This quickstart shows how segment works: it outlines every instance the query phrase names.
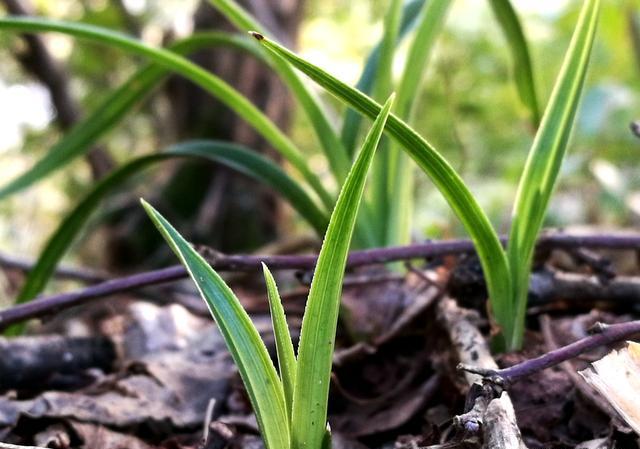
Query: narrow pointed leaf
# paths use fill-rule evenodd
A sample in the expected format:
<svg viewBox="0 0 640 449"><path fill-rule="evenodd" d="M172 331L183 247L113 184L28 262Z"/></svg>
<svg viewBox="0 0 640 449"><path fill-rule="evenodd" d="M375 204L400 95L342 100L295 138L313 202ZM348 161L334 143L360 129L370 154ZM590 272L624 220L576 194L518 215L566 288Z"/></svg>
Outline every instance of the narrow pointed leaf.
<svg viewBox="0 0 640 449"><path fill-rule="evenodd" d="M210 141L191 141L175 145L164 152L140 157L129 162L120 167L96 184L63 220L47 242L34 267L29 273L15 303L22 303L31 300L42 291L53 274L56 266L78 235L93 212L99 205L102 199L115 189L120 187L133 176L152 165L177 158L200 158L223 164L268 185L285 198L315 229L320 236L325 232L329 217L320 210L303 189L275 163L251 150L228 142ZM14 327L8 330L13 334L19 333L20 328Z"/></svg>
<svg viewBox="0 0 640 449"><path fill-rule="evenodd" d="M388 100L372 127L338 197L318 259L306 306L301 331L291 426L293 449L312 449L321 447L326 434L327 406L333 350L345 267L359 206L364 189L366 177L392 105L393 97Z"/></svg>
<svg viewBox="0 0 640 449"><path fill-rule="evenodd" d="M72 160L88 152L98 139L106 134L130 112L137 105L143 102L148 96L171 71L167 68L156 65L148 65L135 73L123 84L112 92L99 104L97 108L68 132L55 144L48 151L43 157L26 172L16 178L9 184L0 189L0 198L22 190L39 181L54 171L63 167ZM196 51L202 48L219 46L232 47L253 53L256 57L260 57L252 46L248 45L247 40L227 33L200 33L176 42L168 49L182 55Z"/></svg>
<svg viewBox="0 0 640 449"><path fill-rule="evenodd" d="M379 42L371 52L367 58L363 71L359 80L356 85L357 89L366 94L372 93L375 84L377 71L380 63L383 42ZM361 114L350 108L346 111L341 133L341 139L349 155L352 156L356 149L356 143L361 127L362 118ZM398 46L403 40L415 27L419 17L419 12L426 0L409 0L403 7L402 17L400 27L395 45Z"/></svg>
<svg viewBox="0 0 640 449"><path fill-rule="evenodd" d="M0 30L9 30L23 32L59 32L122 49L130 53L146 57L152 61L185 77L212 94L250 124L294 167L298 170L328 208L332 207L333 199L323 186L319 179L308 166L306 159L286 135L263 113L258 109L244 96L221 79L181 56L168 50L151 46L126 35L107 29L90 25L30 17L10 17L0 17ZM18 177L0 189L0 198L8 195L26 187L23 177Z"/></svg>
<svg viewBox="0 0 640 449"><path fill-rule="evenodd" d="M239 371L249 396L267 449L289 449L289 427L285 401L282 386L267 350L250 318L237 298L223 280L177 231L152 207L143 201L143 205L153 222L186 268L215 319Z"/></svg>
<svg viewBox="0 0 640 449"><path fill-rule="evenodd" d="M271 60L276 70L299 102L308 117L331 168L333 174L337 182L342 183L350 167L350 161L347 151L331 123L328 115L317 97L302 81L296 72L279 58L272 58ZM211 4L224 14L227 19L239 30L243 32L253 29L263 29L262 25L236 2L232 0L208 0ZM272 54L266 52L268 56Z"/></svg>
<svg viewBox="0 0 640 449"><path fill-rule="evenodd" d="M291 416L296 374L296 359L292 341L284 310L275 280L272 275L267 266L263 263L263 271L267 287L268 297L278 359L280 375L283 387L289 417Z"/></svg>
<svg viewBox="0 0 640 449"><path fill-rule="evenodd" d="M496 310L504 310L510 306L511 285L507 261L498 237L490 222L467 187L457 173L433 147L402 120L391 114L387 120L386 132L398 142L430 178L442 194L465 227L476 247L486 278L492 304ZM363 93L347 85L318 67L301 58L280 45L258 35L257 38L268 48L288 61L324 88L349 106L370 117L376 117L382 109L380 105Z"/></svg>
<svg viewBox="0 0 640 449"><path fill-rule="evenodd" d="M490 0L490 4L504 35L512 56L513 64L514 79L519 96L523 104L529 109L533 125L537 127L540 120L540 113L536 91L532 64L529 50L526 38L519 19L510 1L511 0Z"/></svg>
<svg viewBox="0 0 640 449"><path fill-rule="evenodd" d="M393 81L392 76L392 71L396 45L398 38L402 13L402 0L391 0L384 20L384 33L380 44L379 61L376 72L374 90L374 98L379 101L387 97L392 90Z"/></svg>
<svg viewBox="0 0 640 449"><path fill-rule="evenodd" d="M518 348L522 341L523 325L530 266L536 238L542 225L566 150L584 83L596 30L599 13L599 0L585 0L578 23L538 131L528 157L519 185L513 212L512 226L508 244L509 261L514 278L514 293L517 309L516 329L510 337L509 346Z"/></svg>
<svg viewBox="0 0 640 449"><path fill-rule="evenodd" d="M383 136L378 154L373 163L370 201L364 201L361 221L372 223L372 232L375 238L374 243L376 247L385 245L386 229L389 215L388 179L389 173L389 153L387 149L389 143ZM392 70L402 13L402 0L390 0L384 21L384 34L380 45L379 62L375 79L374 92L373 96L377 101L381 101L389 95L392 90L393 82Z"/></svg>
<svg viewBox="0 0 640 449"><path fill-rule="evenodd" d="M426 2L421 13L415 36L409 50L398 90L398 98L395 110L397 115L408 123L412 123L417 94L436 39L442 30L451 2L450 0L440 0ZM390 204L387 233L385 241L386 245L408 244L410 240L411 223L413 218L414 176L414 168L408 156L396 144L390 146L388 155L389 187L388 195Z"/></svg>

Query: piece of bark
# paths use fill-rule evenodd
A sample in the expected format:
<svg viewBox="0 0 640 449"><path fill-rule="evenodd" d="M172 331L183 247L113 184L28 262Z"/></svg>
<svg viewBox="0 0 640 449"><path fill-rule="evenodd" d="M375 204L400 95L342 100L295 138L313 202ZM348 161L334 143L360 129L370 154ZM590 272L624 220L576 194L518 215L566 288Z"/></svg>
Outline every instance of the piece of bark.
<svg viewBox="0 0 640 449"><path fill-rule="evenodd" d="M518 426L517 427L516 418L512 402L506 392L503 392L499 398L491 400L488 405L484 414L483 427L484 447L492 449L495 448L525 448Z"/></svg>
<svg viewBox="0 0 640 449"><path fill-rule="evenodd" d="M457 421L465 431L470 432L482 430L484 441L483 448L526 449L517 425L512 403L507 393L503 391L498 398L488 398L486 394L478 394L470 412L458 417ZM452 298L443 298L438 304L438 317L447 331L461 364L470 365L497 371L498 367L490 352L486 341L474 322L477 318L476 313L460 308ZM479 389L471 386L482 384L481 376L468 372L464 372L465 379L472 392Z"/></svg>
<svg viewBox="0 0 640 449"><path fill-rule="evenodd" d="M579 372L588 383L592 386L609 402L636 433L640 435L640 344L630 341L627 346L619 350L614 350L601 359L592 363L592 368L588 368Z"/></svg>
<svg viewBox="0 0 640 449"><path fill-rule="evenodd" d="M583 303L593 301L606 301L621 307L640 303L640 277L618 276L607 282L602 282L601 278L595 275L587 275L576 273L567 273L547 269L533 273L531 277L529 293L531 305L540 305L559 300L570 301L574 303Z"/></svg>
<svg viewBox="0 0 640 449"><path fill-rule="evenodd" d="M0 391L25 388L32 389L39 389L45 386L50 379L57 375L68 375L78 374L90 368L96 368L106 371L111 371L116 359L116 352L113 342L107 337L72 338L50 335L33 337L23 337L11 339L0 338Z"/></svg>

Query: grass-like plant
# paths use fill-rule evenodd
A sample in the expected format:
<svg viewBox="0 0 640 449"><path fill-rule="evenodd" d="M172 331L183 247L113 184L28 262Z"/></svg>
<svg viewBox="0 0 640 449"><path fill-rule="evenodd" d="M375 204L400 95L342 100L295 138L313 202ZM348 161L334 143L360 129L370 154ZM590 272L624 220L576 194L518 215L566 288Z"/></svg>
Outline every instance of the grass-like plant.
<svg viewBox="0 0 640 449"><path fill-rule="evenodd" d="M131 37L96 26L37 18L9 17L0 18L0 30L30 32L58 32L117 48L149 59L151 63L137 71L123 84L105 97L98 107L66 134L31 168L0 187L0 200L16 193L43 179L85 153L140 103L172 72L185 76L234 110L261 134L300 175L298 188L291 188L291 179L282 172L272 168L256 170L256 160L244 152L233 154L234 145L228 145L223 157L216 148L206 155L202 153L226 144L219 142L201 145L197 154L182 150L194 147L187 142L176 156L173 151L133 158L105 181L90 188L83 199L68 213L48 240L18 297L17 302L29 301L42 291L59 262L102 199L136 173L150 165L176 157L205 157L233 167L271 186L290 203L321 237L334 199L307 165L302 154L288 138L244 97L223 81L186 60L184 56L199 49L223 46L250 54L275 70L289 88L310 122L337 184L342 184L354 156L355 142L361 127L362 116L351 109L346 110L341 133L331 126L331 114L287 62L267 51L247 36L216 32L198 33L174 43L166 49L153 48ZM412 0L403 5L400 0L392 0L386 17L384 37L368 57L358 88L364 92L374 92L378 101L392 90L391 69L395 48L415 30L410 49L410 60L397 87L400 97L397 113L403 118L412 110L418 87L434 41L443 24L451 0L431 2ZM380 246L408 241L412 207L412 168L395 145L376 159L370 194L366 196L361 218L356 225L356 243L360 246ZM516 80L519 92L527 92L536 98L526 41L509 0L491 0L491 4L507 37L514 56ZM232 0L210 0L240 30L261 29L262 25ZM262 159L259 165L273 165Z"/></svg>
<svg viewBox="0 0 640 449"><path fill-rule="evenodd" d="M394 115L389 116L386 132L396 140L430 178L446 199L472 238L481 262L487 284L493 315L501 331L503 346L510 349L519 348L522 344L530 271L536 239L541 228L566 150L586 74L599 16L599 0L585 0L567 53L532 146L520 181L512 215L511 229L506 250L502 248L496 232L468 188L456 172L434 148L403 121ZM347 105L370 117L375 117L380 111L380 105L363 93L347 85L318 67L296 55L282 46L258 33L252 35L268 49L289 62Z"/></svg>
<svg viewBox="0 0 640 449"><path fill-rule="evenodd" d="M584 79L594 34L599 5L597 0L586 1L563 66L534 141L518 190L509 242L505 252L493 227L460 177L437 151L408 125L416 92L437 31L441 27L450 1L412 0L401 8L399 0L392 0L382 40L369 57L357 90L348 86L267 38L258 42L219 33L195 35L167 49L154 48L128 36L95 26L36 18L0 17L0 29L22 32L56 31L111 46L149 59L151 64L133 75L128 82L108 96L97 110L65 136L31 169L0 187L0 200L38 181L88 150L95 141L114 126L171 71L191 80L228 105L257 130L301 176L299 188L291 190L292 180L262 159L259 170L250 156L214 150L207 157L226 163L267 183L283 194L320 235L335 198L308 165L306 159L293 142L243 96L223 81L180 56L199 48L223 45L251 53L271 66L287 84L309 119L337 183L341 185L353 156L353 143L359 134L361 115L376 118L382 107L365 92L380 100L391 87L390 68L395 46L413 29L416 34L408 52L411 56L398 87L399 101L387 124L387 133L393 140L375 163L371 193L362 208L362 219L357 221L356 236L360 245L381 245L406 242L411 208L411 166L407 164L407 155L433 180L474 240L485 273L494 317L501 329L506 347L517 348L522 342L528 281L535 240L541 226L566 148ZM27 302L41 291L59 261L101 198L135 172L166 157L144 157L130 162L106 181L95 186L54 232L18 298ZM533 124L538 124L539 112L527 44L514 10L508 0L489 0L513 54L515 79L521 99L530 109ZM330 115L289 64L294 65L344 102L347 107L342 132L338 134L330 124ZM262 28L255 20L232 0L210 0L240 29ZM184 157L204 157L187 151Z"/></svg>
<svg viewBox="0 0 640 449"><path fill-rule="evenodd" d="M328 446L327 407L332 360L345 265L368 172L393 102L392 96L382 108L366 138L341 190L331 217L319 256L306 305L296 358L276 284L265 264L264 269L275 337L279 369L278 374L257 331L235 295L222 279L176 230L149 204L142 202L150 217L188 271L210 309L237 365L251 401L267 449L320 449Z"/></svg>

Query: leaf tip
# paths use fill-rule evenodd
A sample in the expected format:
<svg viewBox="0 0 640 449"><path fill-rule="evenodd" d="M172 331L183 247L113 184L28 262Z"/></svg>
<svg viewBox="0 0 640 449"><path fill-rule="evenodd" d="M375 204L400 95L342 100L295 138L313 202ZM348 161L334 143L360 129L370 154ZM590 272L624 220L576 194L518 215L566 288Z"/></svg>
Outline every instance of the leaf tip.
<svg viewBox="0 0 640 449"><path fill-rule="evenodd" d="M260 41L264 40L264 35L258 32L254 31L249 31L249 34L255 38L256 40Z"/></svg>
<svg viewBox="0 0 640 449"><path fill-rule="evenodd" d="M149 217L153 220L157 213L157 211L153 208L154 207L142 198L140 198L140 202L145 211Z"/></svg>
<svg viewBox="0 0 640 449"><path fill-rule="evenodd" d="M139 200L142 206L147 210L152 207L148 202L146 202L144 198L140 198Z"/></svg>

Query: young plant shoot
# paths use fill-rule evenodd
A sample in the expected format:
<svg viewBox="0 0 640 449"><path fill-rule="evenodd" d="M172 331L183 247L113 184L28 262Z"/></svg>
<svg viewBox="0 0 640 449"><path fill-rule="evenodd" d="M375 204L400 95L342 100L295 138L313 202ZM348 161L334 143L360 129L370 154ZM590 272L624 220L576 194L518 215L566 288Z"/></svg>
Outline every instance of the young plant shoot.
<svg viewBox="0 0 640 449"><path fill-rule="evenodd" d="M143 205L154 223L188 271L215 319L238 368L250 398L267 449L321 449L327 445L327 407L333 352L345 266L368 171L392 106L393 95L381 109L369 132L340 192L327 229L316 267L308 298L302 325L297 360L274 279L265 265L264 272L272 316L280 374L278 375L258 332L237 298L223 280L175 229L152 207L143 201Z"/></svg>
<svg viewBox="0 0 640 449"><path fill-rule="evenodd" d="M536 238L541 228L565 153L583 87L599 14L599 0L585 0L570 46L543 115L520 181L514 206L507 248L503 248L494 228L465 183L443 156L406 123L411 117L417 90L437 32L442 26L450 1L427 2L414 0L400 8L400 2L393 0L381 46L367 64L363 78L377 99L384 96L391 83L389 69L395 46L410 29L417 30L410 49L412 63L407 66L398 89L397 115L389 115L385 130L394 141L374 168L373 193L362 209L363 219L357 221L356 245L381 245L407 242L412 188L407 156L412 158L441 192L473 240L484 271L492 313L506 348L515 349L522 345L530 271ZM373 119L380 115L383 108L366 94L345 84L262 34L253 33L260 43L225 36L219 33L197 36L166 49L152 47L134 38L97 26L38 18L0 17L0 30L26 33L57 32L96 42L147 58L151 63L105 100L95 113L79 124L30 169L0 187L0 199L7 197L39 181L90 149L98 137L112 127L170 71L181 75L197 84L231 108L269 142L300 176L296 181L268 163L236 149L212 149L188 156L222 160L270 185L284 196L321 236L335 197L311 169L303 153L274 123L245 97L219 78L181 56L204 45L229 46L253 54L270 65L290 88L310 121L337 185L341 185L352 157L352 143L359 132L359 122L353 114L354 110ZM71 213L51 238L18 298L20 302L31 300L44 288L56 264L64 254L101 198L135 172L170 155L137 158L98 185ZM529 110L534 124L538 124L538 104L527 43L517 17L509 0L491 0L490 4L505 35L514 60L514 73L519 95ZM342 140L331 126L330 115L290 66L294 66L343 102L347 108ZM232 0L211 0L239 29L260 24ZM297 408L294 403L291 413L295 419ZM222 144L214 142L207 145L214 148ZM292 182L299 182L299 188L292 188ZM189 151L174 156L186 156Z"/></svg>
<svg viewBox="0 0 640 449"><path fill-rule="evenodd" d="M599 0L586 0L584 4L568 50L529 155L519 186L514 208L512 225L507 250L503 249L496 232L466 184L441 154L404 122L393 115L388 119L386 132L399 143L436 185L463 224L473 240L483 268L493 315L501 331L502 346L508 349L518 349L522 344L529 278L536 238L542 225L566 149L584 82L595 34L599 10ZM289 62L348 106L370 117L378 116L381 106L365 94L347 85L323 70L262 35L254 33L254 37L268 49Z"/></svg>
<svg viewBox="0 0 640 449"><path fill-rule="evenodd" d="M93 25L30 17L0 17L0 30L18 32L58 32L83 40L88 40L146 58L149 62L117 89L109 93L94 111L67 133L40 159L28 170L0 186L0 199L6 198L38 182L88 151L111 129L115 127L172 72L186 77L226 104L263 136L300 175L295 181L267 160L258 160L246 151L224 150L225 155L219 157L221 142L199 143L198 155L180 152L176 157L203 157L217 160L254 177L277 191L321 237L325 233L329 213L334 203L334 192L326 190L318 175L313 173L299 149L245 97L214 75L195 65L184 57L198 50L216 47L225 47L252 55L278 74L305 114L316 136L318 147L325 154L335 185L341 185L354 158L356 138L360 132L362 117L349 108L345 111L341 134L331 124L334 114L300 78L299 74L287 61L245 36L219 32L198 33L175 42L165 49L152 47L135 38ZM409 55L397 87L396 115L410 123L421 80L435 41L443 27L451 1L390 0L381 41L368 58L358 87L364 92L373 92L377 100L385 98L393 89L392 68L397 45L411 36ZM413 199L413 167L395 144L391 144L376 158L369 190L361 209L362 219L357 220L353 244L361 247L408 243ZM165 153L145 155L133 158L93 189L60 224L43 249L16 302L30 301L42 291L51 277L54 269L101 201L136 173L153 164L168 160L175 152L171 149ZM524 93L523 102L529 106L536 97L526 40L510 0L492 0L491 5L506 36L514 57L516 79L519 92ZM264 28L261 23L233 0L209 0L240 31ZM191 147L192 142L184 142L177 146ZM19 334L17 326L10 331Z"/></svg>

